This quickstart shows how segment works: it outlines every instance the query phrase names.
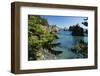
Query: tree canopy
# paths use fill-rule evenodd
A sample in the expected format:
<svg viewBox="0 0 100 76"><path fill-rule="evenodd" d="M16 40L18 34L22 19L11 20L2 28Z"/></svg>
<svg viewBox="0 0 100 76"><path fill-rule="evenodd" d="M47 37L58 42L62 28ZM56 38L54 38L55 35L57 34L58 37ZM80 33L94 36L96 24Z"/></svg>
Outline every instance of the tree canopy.
<svg viewBox="0 0 100 76"><path fill-rule="evenodd" d="M69 27L69 31L72 31L72 35L75 36L83 36L84 34L84 29L83 28L78 25L80 24L75 24L77 25L71 26Z"/></svg>
<svg viewBox="0 0 100 76"><path fill-rule="evenodd" d="M50 45L51 42L55 39L56 39L56 35L52 33L51 34L48 28L48 21L45 19L39 16L37 16L29 15L28 18L28 45L29 51L32 51L28 53L31 54L32 54L36 55L34 54L39 51L40 48L45 48L45 45ZM30 56L32 55L28 55Z"/></svg>

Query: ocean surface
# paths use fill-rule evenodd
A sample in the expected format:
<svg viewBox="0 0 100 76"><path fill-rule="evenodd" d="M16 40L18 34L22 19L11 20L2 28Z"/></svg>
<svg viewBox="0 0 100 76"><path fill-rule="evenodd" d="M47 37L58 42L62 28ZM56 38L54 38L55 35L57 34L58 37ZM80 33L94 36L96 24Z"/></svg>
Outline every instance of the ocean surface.
<svg viewBox="0 0 100 76"><path fill-rule="evenodd" d="M55 43L60 43L60 45L56 46L58 47L52 48L57 51L61 51L63 52L57 55L57 59L72 59L79 58L83 58L83 55L79 53L72 52L71 49L72 48L81 40L82 40L87 43L88 43L88 36L87 35L83 36L72 36L71 33L73 32L68 31L64 31L62 30L58 32L57 35L59 38L60 39L56 39L56 40L52 42Z"/></svg>

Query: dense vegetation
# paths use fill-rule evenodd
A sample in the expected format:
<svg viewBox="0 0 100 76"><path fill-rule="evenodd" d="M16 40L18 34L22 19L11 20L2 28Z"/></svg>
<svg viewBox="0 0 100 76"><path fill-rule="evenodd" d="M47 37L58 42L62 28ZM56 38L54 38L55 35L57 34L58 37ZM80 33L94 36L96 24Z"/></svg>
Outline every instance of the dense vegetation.
<svg viewBox="0 0 100 76"><path fill-rule="evenodd" d="M84 36L84 33L88 34L88 30L86 28L85 32L84 29L82 27L81 28L79 24L77 24L69 27L69 31L72 31L72 35L75 36ZM87 27L88 25L88 21L87 23L88 18L85 18L83 22L82 23L83 25Z"/></svg>
<svg viewBox="0 0 100 76"><path fill-rule="evenodd" d="M88 56L88 44L86 43L82 40L81 40L76 44L77 45L70 49L75 53L81 53L82 56L83 54L83 58L87 58Z"/></svg>
<svg viewBox="0 0 100 76"><path fill-rule="evenodd" d="M87 23L88 18L86 18L85 17L84 22L81 23L85 26L88 26L88 21Z"/></svg>
<svg viewBox="0 0 100 76"><path fill-rule="evenodd" d="M48 29L48 24L47 20L39 16L35 16L29 15L28 18L28 50L29 50L28 54L29 58L28 56L29 60L34 60L43 59L44 58L42 50L45 49L49 51L50 52L54 51L49 47L53 47L55 45L55 46L57 45L53 44L50 43L58 37L53 33L50 32L50 29Z"/></svg>
<svg viewBox="0 0 100 76"><path fill-rule="evenodd" d="M72 26L69 27L69 31L72 31L72 35L75 36L84 36L84 29L83 28L79 26L79 24Z"/></svg>
<svg viewBox="0 0 100 76"><path fill-rule="evenodd" d="M81 53L83 56L83 58L87 58L88 56L88 43L87 43L82 40L81 40L76 44L77 45L70 49L74 52L77 53ZM83 28L79 26L79 24L76 25L74 25L69 27L69 31L72 31L72 36L84 36L84 34L88 34L88 30L86 29L85 28L85 32ZM87 27L88 25L88 21L87 23L88 18L84 19L84 22L82 22L83 25Z"/></svg>

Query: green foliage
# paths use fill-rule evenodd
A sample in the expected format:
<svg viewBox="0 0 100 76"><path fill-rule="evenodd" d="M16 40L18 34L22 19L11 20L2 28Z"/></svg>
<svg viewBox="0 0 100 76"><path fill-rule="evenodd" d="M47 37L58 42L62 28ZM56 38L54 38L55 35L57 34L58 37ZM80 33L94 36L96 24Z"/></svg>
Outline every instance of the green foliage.
<svg viewBox="0 0 100 76"><path fill-rule="evenodd" d="M72 47L71 50L76 53L81 53L85 59L86 57L87 59L88 51L88 46L86 45L89 45L82 40L80 40L73 49Z"/></svg>
<svg viewBox="0 0 100 76"><path fill-rule="evenodd" d="M87 23L88 17L83 20L85 21L81 23L85 26L88 26L88 21Z"/></svg>
<svg viewBox="0 0 100 76"><path fill-rule="evenodd" d="M48 24L47 20L39 16L37 16L29 15L28 18L28 42L29 52L30 50L32 54L33 51L33 55L36 55L40 48L45 48L45 45L50 45L51 42L55 39L56 39L56 35L52 33L51 34L48 28Z"/></svg>
<svg viewBox="0 0 100 76"><path fill-rule="evenodd" d="M78 25L80 24L75 24L77 25L71 26L69 27L69 31L72 31L72 35L75 36L84 36L84 29L83 28Z"/></svg>

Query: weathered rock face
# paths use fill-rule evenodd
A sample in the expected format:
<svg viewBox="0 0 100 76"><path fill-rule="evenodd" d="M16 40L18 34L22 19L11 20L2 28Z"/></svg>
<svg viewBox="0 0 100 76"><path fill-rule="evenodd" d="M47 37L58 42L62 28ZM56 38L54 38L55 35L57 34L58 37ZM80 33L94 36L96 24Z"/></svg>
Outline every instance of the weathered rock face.
<svg viewBox="0 0 100 76"><path fill-rule="evenodd" d="M50 32L55 33L59 31L60 30L59 27L55 26L57 25L51 25L53 26L49 26L49 28Z"/></svg>

